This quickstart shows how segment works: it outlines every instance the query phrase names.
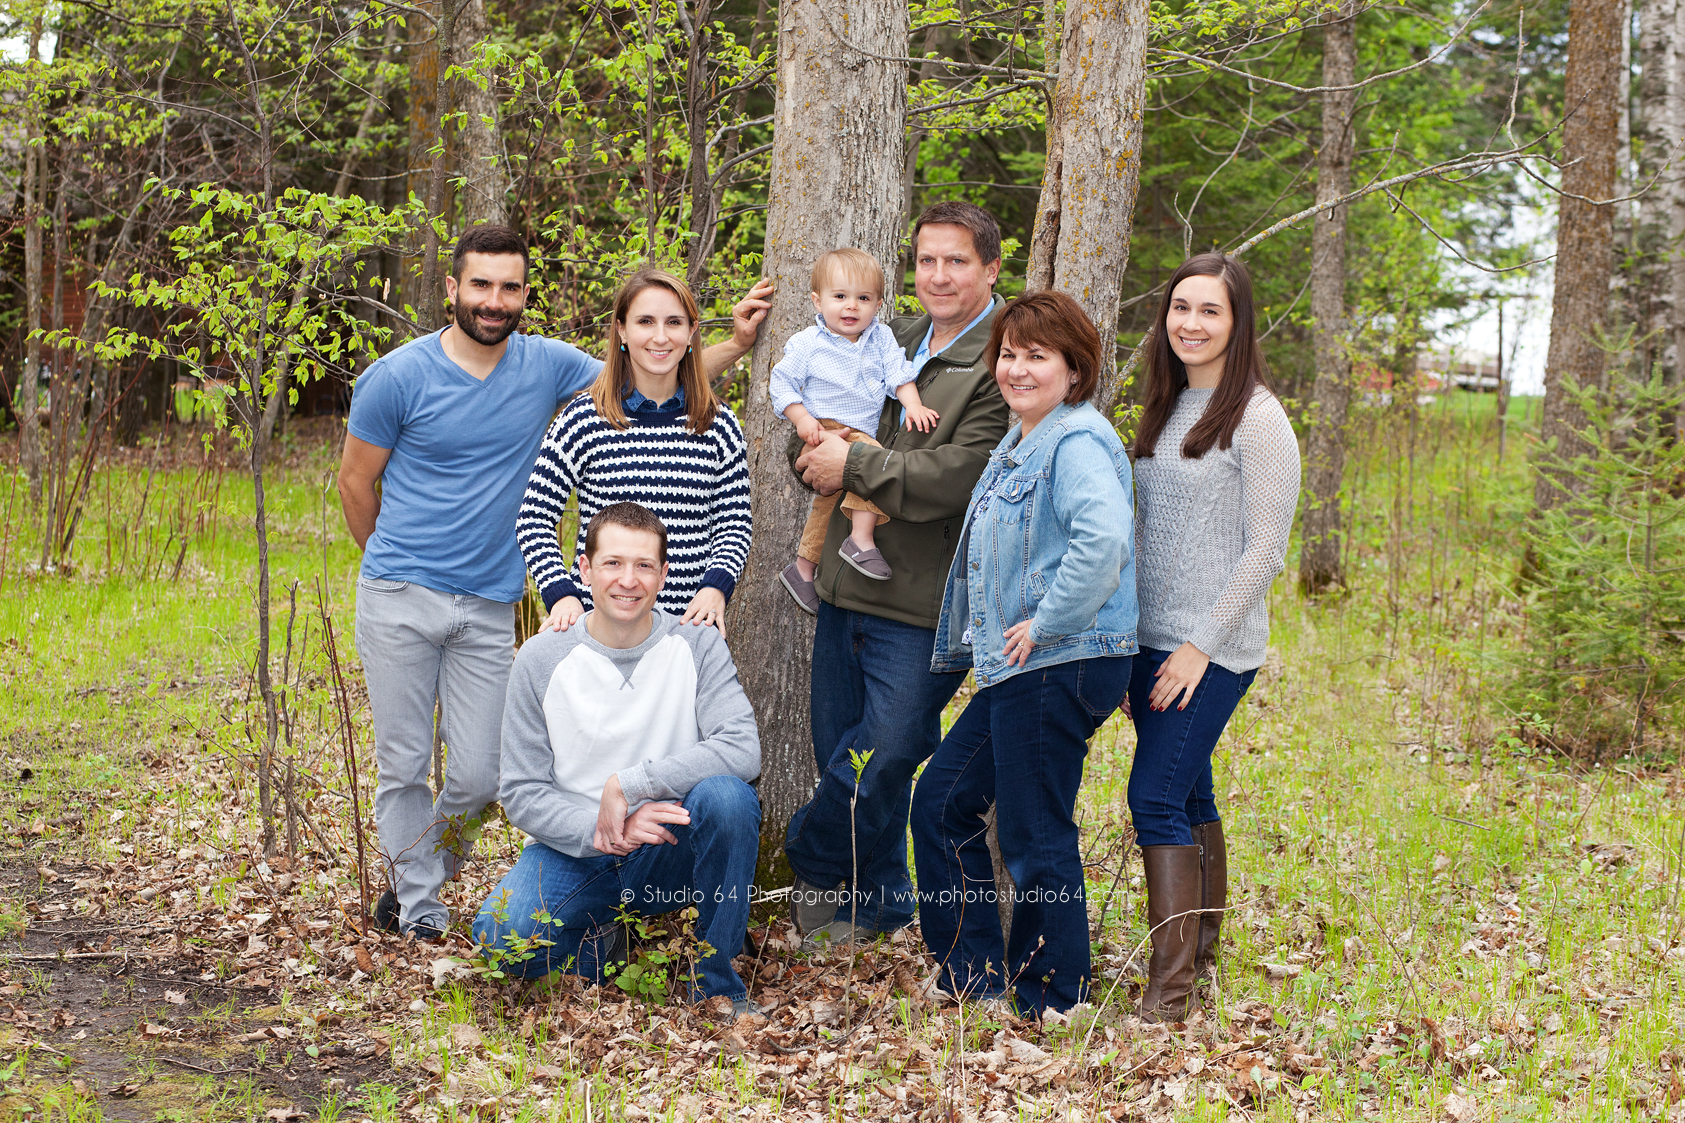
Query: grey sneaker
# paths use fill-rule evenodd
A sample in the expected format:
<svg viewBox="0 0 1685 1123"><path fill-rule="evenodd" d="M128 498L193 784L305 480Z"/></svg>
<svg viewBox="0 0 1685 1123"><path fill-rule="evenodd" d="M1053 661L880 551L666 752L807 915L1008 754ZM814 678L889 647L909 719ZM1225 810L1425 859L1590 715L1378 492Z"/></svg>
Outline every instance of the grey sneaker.
<svg viewBox="0 0 1685 1123"><path fill-rule="evenodd" d="M842 902L844 883L840 882L828 889L805 881L798 876L795 880L790 899L792 920L797 930L804 935L822 927L834 920Z"/></svg>
<svg viewBox="0 0 1685 1123"><path fill-rule="evenodd" d="M732 1006L733 1020L752 1015L763 1015L765 1010L748 997L732 1000Z"/></svg>
<svg viewBox="0 0 1685 1123"><path fill-rule="evenodd" d="M804 935L802 951L813 952L827 948L845 946L857 941L863 943L868 942L880 934L877 931L863 926L856 926L845 920L835 920Z"/></svg>
<svg viewBox="0 0 1685 1123"><path fill-rule="evenodd" d="M851 538L844 538L838 550L839 555L851 566L865 577L879 581L889 581L894 574L879 549L861 550Z"/></svg>
<svg viewBox="0 0 1685 1123"><path fill-rule="evenodd" d="M804 612L811 616L816 616L819 602L814 583L803 579L797 566L793 561L783 569L779 576L780 583Z"/></svg>

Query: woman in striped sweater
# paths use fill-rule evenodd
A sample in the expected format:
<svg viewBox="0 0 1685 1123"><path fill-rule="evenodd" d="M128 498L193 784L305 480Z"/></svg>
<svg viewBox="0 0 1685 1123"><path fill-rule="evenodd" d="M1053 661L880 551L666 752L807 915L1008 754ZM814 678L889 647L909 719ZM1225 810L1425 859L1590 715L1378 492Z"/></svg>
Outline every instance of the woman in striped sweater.
<svg viewBox="0 0 1685 1123"><path fill-rule="evenodd" d="M590 591L580 583L576 562L563 554L556 531L571 492L578 491L580 527L606 506L628 500L655 511L668 530L669 573L657 600L660 607L688 622L720 627L726 605L745 562L751 538L750 490L745 441L735 414L715 397L700 364L698 304L685 282L664 271L647 266L632 274L615 296L606 365L590 391L567 405L551 424L542 445L517 519L517 541L549 613L545 626L565 632L590 606Z"/></svg>

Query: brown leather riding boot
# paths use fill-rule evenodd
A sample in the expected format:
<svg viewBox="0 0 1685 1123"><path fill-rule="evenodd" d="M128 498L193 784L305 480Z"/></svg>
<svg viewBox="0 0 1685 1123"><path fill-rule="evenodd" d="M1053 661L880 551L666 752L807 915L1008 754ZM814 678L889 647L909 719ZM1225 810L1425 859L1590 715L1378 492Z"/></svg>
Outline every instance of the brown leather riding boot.
<svg viewBox="0 0 1685 1123"><path fill-rule="evenodd" d="M1154 1022L1182 1022L1201 1009L1195 988L1195 958L1200 936L1201 880L1200 846L1196 845L1142 847L1148 899L1151 950L1147 986L1137 1013L1144 1020Z"/></svg>
<svg viewBox="0 0 1685 1123"><path fill-rule="evenodd" d="M1195 841L1202 849L1201 923L1195 962L1196 978L1203 980L1209 978L1214 971L1227 888L1226 845L1223 825L1220 820L1198 825L1194 829Z"/></svg>

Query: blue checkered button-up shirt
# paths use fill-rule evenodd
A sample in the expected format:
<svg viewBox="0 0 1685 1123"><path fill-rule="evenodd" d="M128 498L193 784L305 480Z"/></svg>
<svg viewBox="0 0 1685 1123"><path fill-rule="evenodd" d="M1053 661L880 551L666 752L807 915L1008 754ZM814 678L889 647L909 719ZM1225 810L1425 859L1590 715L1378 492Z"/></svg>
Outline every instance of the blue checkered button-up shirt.
<svg viewBox="0 0 1685 1123"><path fill-rule="evenodd" d="M887 324L876 320L855 344L829 330L821 315L816 314L816 324L791 337L770 378L774 411L781 416L790 405L799 401L815 418L832 420L874 436L885 400L894 397L896 390L916 377L916 371Z"/></svg>

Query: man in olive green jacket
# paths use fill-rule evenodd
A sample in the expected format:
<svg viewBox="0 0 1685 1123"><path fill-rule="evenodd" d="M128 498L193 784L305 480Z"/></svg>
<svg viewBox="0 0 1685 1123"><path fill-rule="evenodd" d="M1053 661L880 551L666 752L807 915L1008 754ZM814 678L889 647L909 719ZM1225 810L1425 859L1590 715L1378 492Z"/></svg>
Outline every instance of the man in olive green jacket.
<svg viewBox="0 0 1685 1123"><path fill-rule="evenodd" d="M908 812L913 772L939 745L941 712L964 678L964 673L934 674L930 666L942 594L972 489L1009 423L1009 410L992 377L992 356L983 355L1000 302L991 292L1000 268L1000 233L992 215L970 203L945 202L925 210L915 227L915 292L928 315L896 320L891 327L915 365L920 399L941 418L928 434L904 427L900 402L887 402L876 435L882 447L847 442L834 432L794 461L806 484L825 494L844 489L876 504L891 520L876 530L876 543L894 576L875 581L846 563L837 551L852 528L840 505L832 517L814 584L819 597L811 687L811 724L819 782L812 798L790 821L786 852L796 876L793 916L810 940L839 942L901 927L913 919L915 898L906 863ZM851 751L872 756L857 786Z"/></svg>

